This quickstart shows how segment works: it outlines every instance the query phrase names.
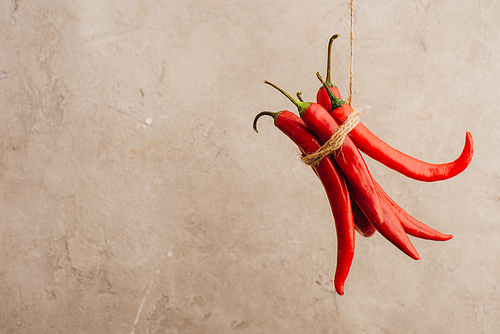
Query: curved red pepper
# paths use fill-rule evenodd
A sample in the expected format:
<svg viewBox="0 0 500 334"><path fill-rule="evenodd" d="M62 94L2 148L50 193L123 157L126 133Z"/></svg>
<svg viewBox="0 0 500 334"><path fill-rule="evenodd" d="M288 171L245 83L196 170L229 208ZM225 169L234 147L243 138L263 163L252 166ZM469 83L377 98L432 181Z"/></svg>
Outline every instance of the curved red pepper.
<svg viewBox="0 0 500 334"><path fill-rule="evenodd" d="M395 149L380 139L371 132L360 122L354 128L349 135L359 149L372 158L392 169L397 171L406 176L421 181L430 182L444 180L454 177L465 170L471 162L473 154L473 141L472 136L468 131L466 135L464 149L458 158L451 162L440 164L435 164L429 163L416 159L401 152ZM352 107L340 99L340 94L329 88L328 92L325 88L326 84L322 87L329 97L328 103L325 101L323 93L318 101L323 107L328 108L333 105L333 109L328 109L337 122L343 123L352 111ZM318 73L318 78L321 78Z"/></svg>
<svg viewBox="0 0 500 334"><path fill-rule="evenodd" d="M350 193L367 218L372 224L384 237L409 256L418 260L420 257L408 238L400 222L390 207L381 201L377 191L365 192L367 188L355 188L344 169L349 170L349 167L361 171L363 165L367 168L362 157L360 157L363 163L348 162L347 158L354 155L359 152L354 144L347 137L344 142L338 153L334 154L335 160L346 176ZM321 142L325 142L337 131L338 125L328 112L321 106L313 103L307 108L306 112L301 113L301 117L309 128L317 135ZM381 205L382 211L377 211L376 214L383 214L381 219L373 215L371 209L367 207L370 203L365 200L365 196L369 196L374 199ZM368 170L365 169L371 183L374 182Z"/></svg>
<svg viewBox="0 0 500 334"><path fill-rule="evenodd" d="M379 198L375 196L376 190L371 175L365 162L359 151L353 142L347 137L346 137L341 148L332 156L348 180L352 185L352 191L357 193L357 198L363 203L357 202L357 203L369 220L378 224L383 224L383 213ZM325 108L316 103L304 102L300 102L272 83L264 81L278 90L297 106L300 116L311 131L316 134L320 141L324 143L336 132L339 126L338 124Z"/></svg>
<svg viewBox="0 0 500 334"><path fill-rule="evenodd" d="M445 241L450 239L453 237L452 235L444 234L430 227L419 221L405 211L395 202L392 199L374 179L375 185L379 194L383 201L387 201L387 202L393 211L400 221L405 231L410 235L420 238L429 240L440 241Z"/></svg>
<svg viewBox="0 0 500 334"><path fill-rule="evenodd" d="M391 207L398 218L405 231L412 236L424 239L438 241L445 241L451 239L453 235L444 234L436 230L435 230L419 221L405 211L396 203L392 199L374 179L373 181L378 191L381 196L382 200L386 200ZM331 107L330 96L325 87L329 87L332 95L340 99L340 93L337 88L328 83L328 71L327 73L327 80L323 86L318 90L317 99L318 103L326 107L326 106ZM467 133L470 138L466 142L466 146L461 155L467 154L469 151L472 158L472 138L469 133ZM353 206L353 214L356 218L356 212ZM356 220L361 221L362 217L360 217ZM357 125L364 127L361 123ZM334 110L339 110L341 107ZM460 161L460 158L456 160Z"/></svg>
<svg viewBox="0 0 500 334"><path fill-rule="evenodd" d="M335 222L337 237L337 266L334 281L334 285L336 290L339 295L343 295L344 291L344 285L350 269L353 260L355 243L353 215L352 215L350 198L345 179L343 175L336 165L327 156L313 169L321 181L328 197ZM311 154L321 147L321 145L315 136L311 132L300 118L290 111L284 111L280 112L262 112L257 115L254 120L254 128L257 132L256 124L257 120L263 115L267 115L273 117L275 126L291 139L299 148L305 154Z"/></svg>
<svg viewBox="0 0 500 334"><path fill-rule="evenodd" d="M380 225L372 221L372 225L389 241L406 254L415 260L419 260L420 256L409 239L400 221L386 201L380 200L383 208L384 220L384 224ZM347 182L348 188L351 193L353 198L362 210L363 208L355 192L351 192L353 186ZM377 192L374 196L380 196ZM370 217L367 217L371 222Z"/></svg>
<svg viewBox="0 0 500 334"><path fill-rule="evenodd" d="M417 260L421 258L408 238L408 237L400 222L388 204L382 203L379 195L374 185L374 182L364 161L355 144L347 137L346 137L341 148L332 155L346 177L349 189L349 192L372 225L388 240L409 256ZM273 84L265 81L265 83L270 84L281 92L298 107L300 116L309 129L317 136L322 143L327 142L340 126L324 107L316 103L311 103L299 102L281 89Z"/></svg>

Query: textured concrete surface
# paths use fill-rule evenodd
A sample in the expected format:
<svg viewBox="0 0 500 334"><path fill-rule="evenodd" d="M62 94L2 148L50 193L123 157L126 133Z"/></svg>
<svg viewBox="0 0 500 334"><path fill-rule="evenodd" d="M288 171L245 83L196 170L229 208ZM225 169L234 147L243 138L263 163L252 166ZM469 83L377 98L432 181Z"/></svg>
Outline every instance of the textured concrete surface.
<svg viewBox="0 0 500 334"><path fill-rule="evenodd" d="M466 130L473 134L476 152L471 167L454 179L430 184L410 180L366 158L374 177L404 209L431 226L455 237L444 243L412 239L422 258L414 262L378 235L366 239L357 235L356 253L344 296L338 297L332 289L337 237L324 191L312 171L301 163L296 148L266 119L261 119L258 135L252 131L252 119L261 110L295 109L286 99L261 81L268 79L292 93L301 90L305 99L313 99L318 86L315 71L325 72L326 44L333 32L341 35L333 51L333 79L347 97L349 70L349 7L347 1L104 0L76 1L0 0L0 333L381 333L495 333L500 325L498 278L500 274L500 144L498 106L500 59L500 5L496 0L458 1L356 1L354 105L362 110L362 121L375 133L398 149L428 162L452 161L462 149Z"/></svg>

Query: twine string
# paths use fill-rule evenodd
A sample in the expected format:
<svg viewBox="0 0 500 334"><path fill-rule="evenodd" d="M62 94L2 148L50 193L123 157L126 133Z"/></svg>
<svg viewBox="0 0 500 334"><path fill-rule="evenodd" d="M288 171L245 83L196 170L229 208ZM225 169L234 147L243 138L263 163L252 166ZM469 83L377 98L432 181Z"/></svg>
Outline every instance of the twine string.
<svg viewBox="0 0 500 334"><path fill-rule="evenodd" d="M340 148L349 133L360 121L360 112L357 110L353 110L346 120L341 124L337 130L331 137L328 141L315 152L311 154L307 155L301 157L301 160L307 165L314 167L318 165L323 158L331 154Z"/></svg>
<svg viewBox="0 0 500 334"><path fill-rule="evenodd" d="M352 105L353 93L353 74L354 76L353 69L353 52L354 30L354 0L350 0L350 73L349 92L349 96L347 100L347 102L351 105Z"/></svg>
<svg viewBox="0 0 500 334"><path fill-rule="evenodd" d="M329 140L315 152L311 154L302 156L301 159L305 164L313 167L317 166L323 158L333 153L342 147L344 141L350 132L360 121L360 114L359 110L354 109L347 118L339 127ZM354 30L354 0L350 0L350 70L349 93L347 101L352 107L353 93L353 78L354 74L353 67L353 52Z"/></svg>

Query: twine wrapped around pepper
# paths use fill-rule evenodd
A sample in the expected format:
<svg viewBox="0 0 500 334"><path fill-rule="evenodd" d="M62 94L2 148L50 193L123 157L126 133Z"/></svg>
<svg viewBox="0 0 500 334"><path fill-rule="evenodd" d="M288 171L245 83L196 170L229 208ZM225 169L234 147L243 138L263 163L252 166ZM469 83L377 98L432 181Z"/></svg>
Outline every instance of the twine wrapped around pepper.
<svg viewBox="0 0 500 334"><path fill-rule="evenodd" d="M315 152L309 155L302 156L301 159L305 164L314 167L318 165L323 158L331 154L337 150L341 147L345 139L353 128L360 122L360 112L355 109L353 111L342 124L341 124L337 130L325 144Z"/></svg>

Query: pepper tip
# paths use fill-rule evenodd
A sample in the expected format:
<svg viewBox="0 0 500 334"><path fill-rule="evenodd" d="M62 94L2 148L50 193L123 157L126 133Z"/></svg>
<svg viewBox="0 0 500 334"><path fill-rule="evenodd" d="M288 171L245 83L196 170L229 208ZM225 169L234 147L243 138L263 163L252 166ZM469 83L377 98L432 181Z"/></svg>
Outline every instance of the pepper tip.
<svg viewBox="0 0 500 334"><path fill-rule="evenodd" d="M342 284L337 285L339 286L335 286L335 291L336 289L337 294L341 296L344 295L344 285Z"/></svg>

